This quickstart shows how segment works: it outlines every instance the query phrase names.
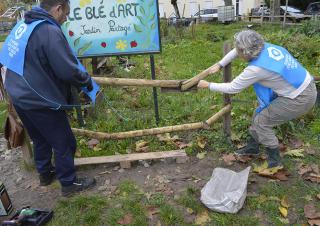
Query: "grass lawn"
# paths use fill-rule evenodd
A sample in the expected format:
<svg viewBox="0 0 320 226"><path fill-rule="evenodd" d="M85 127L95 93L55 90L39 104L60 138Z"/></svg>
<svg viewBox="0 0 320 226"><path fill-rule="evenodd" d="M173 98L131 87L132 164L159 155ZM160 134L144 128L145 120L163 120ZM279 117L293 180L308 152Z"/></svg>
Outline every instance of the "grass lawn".
<svg viewBox="0 0 320 226"><path fill-rule="evenodd" d="M302 148L311 148L316 151L313 155L305 153L303 157L284 156L284 165L290 174L290 179L285 182L265 179L255 175L255 181L250 181L250 186L254 187L254 194L248 196L243 210L237 214L225 214L209 211L200 203L200 187L185 187L180 195L167 196L164 192L149 191L132 180L121 182L114 193L108 196L99 195L91 196L80 195L72 198L59 201L55 209L55 216L49 226L72 225L137 225L226 225L300 225L308 223L303 210L304 205L311 202L320 210L320 203L316 197L320 192L319 184L306 181L298 174L297 168L300 163L320 165L318 132L320 132L320 111L316 108L310 114L286 124L276 129L279 138L285 145L290 146L290 138L295 137L303 142ZM236 23L228 25L210 24L197 25L193 34L190 28L177 29L161 24L162 42L162 53L155 56L156 73L157 79L189 79L216 62L222 57L223 42L232 40L233 35L246 27L246 23ZM152 88L104 87L105 99L96 108L94 115L85 118L86 124L85 129L107 132L118 132L157 127L154 117ZM222 154L230 153L238 146L244 144L252 114L256 106L255 96L251 88L233 97L232 124L232 147L223 135L221 123L214 124L212 130L175 133L183 142L192 144L186 151L192 156L205 151L207 156L218 161ZM160 127L206 120L223 106L223 95L205 90L196 92L174 93L164 93L159 91ZM320 36L309 37L294 31L296 27L284 31L278 26L267 26L254 28L262 33L267 41L287 47L312 74L317 75L320 70L320 49L314 46L320 46ZM136 143L143 141L148 142L148 151L160 151L177 149L176 143L159 141L157 137L149 137L129 139L117 141L102 141L93 149L88 147L89 138L77 137L79 149L77 156L83 157L109 155L120 153L132 153L136 151ZM149 56L130 56L130 60L136 66L128 72L123 68L115 57L108 59L108 66L112 69L108 77L133 78L151 78ZM279 211L280 201L286 196L290 204L288 218L282 217ZM237 59L231 66L234 77L245 68L247 64ZM222 81L222 72L209 77L209 81ZM78 127L74 113L70 112L71 122L74 127ZM201 147L200 143L205 143L205 148Z"/></svg>

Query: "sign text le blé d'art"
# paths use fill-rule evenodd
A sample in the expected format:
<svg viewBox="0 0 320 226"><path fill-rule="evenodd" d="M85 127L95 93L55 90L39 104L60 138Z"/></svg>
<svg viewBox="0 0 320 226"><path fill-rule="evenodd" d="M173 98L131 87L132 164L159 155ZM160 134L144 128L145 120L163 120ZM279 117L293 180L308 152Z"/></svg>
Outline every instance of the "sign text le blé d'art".
<svg viewBox="0 0 320 226"><path fill-rule="evenodd" d="M160 53L160 48L159 25L157 0L72 0L70 3L70 13L68 17L68 21L63 24L62 28L67 38L70 45L79 57L114 55L136 54L145 53Z"/></svg>

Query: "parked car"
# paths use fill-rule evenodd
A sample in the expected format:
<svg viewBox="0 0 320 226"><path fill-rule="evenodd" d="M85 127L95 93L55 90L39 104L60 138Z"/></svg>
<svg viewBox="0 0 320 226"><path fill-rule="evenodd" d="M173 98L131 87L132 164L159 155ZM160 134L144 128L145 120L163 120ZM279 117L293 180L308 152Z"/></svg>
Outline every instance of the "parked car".
<svg viewBox="0 0 320 226"><path fill-rule="evenodd" d="M287 6L287 14L288 18L287 19L292 21L294 22L298 22L304 19L306 19L305 15L304 14L301 10L291 6ZM280 14L283 15L284 15L286 8L286 6L280 6Z"/></svg>
<svg viewBox="0 0 320 226"><path fill-rule="evenodd" d="M212 21L217 21L218 19L218 9L205 9L201 10L194 14L192 17L197 18L199 18L200 15L201 20L205 22Z"/></svg>
<svg viewBox="0 0 320 226"><path fill-rule="evenodd" d="M191 24L192 19L190 18L180 18L178 19L175 14L172 14L168 19L168 25L173 25L175 26L179 24L180 25L185 26L189 26L190 22Z"/></svg>
<svg viewBox="0 0 320 226"><path fill-rule="evenodd" d="M315 3L310 3L304 13L304 14L309 15L319 15L320 13L320 2L313 2Z"/></svg>

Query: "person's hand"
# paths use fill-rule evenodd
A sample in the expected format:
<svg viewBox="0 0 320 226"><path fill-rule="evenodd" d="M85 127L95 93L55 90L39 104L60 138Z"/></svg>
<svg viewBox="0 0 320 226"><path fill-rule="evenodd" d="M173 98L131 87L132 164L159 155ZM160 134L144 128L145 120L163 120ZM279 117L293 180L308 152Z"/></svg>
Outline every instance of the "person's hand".
<svg viewBox="0 0 320 226"><path fill-rule="evenodd" d="M197 86L199 88L208 88L209 86L209 82L208 82L204 80L200 80Z"/></svg>
<svg viewBox="0 0 320 226"><path fill-rule="evenodd" d="M221 67L218 63L213 65L209 68L209 73L212 74L216 73L217 72L221 69Z"/></svg>
<svg viewBox="0 0 320 226"><path fill-rule="evenodd" d="M90 93L93 89L92 80L90 78L90 82L87 86L87 89Z"/></svg>

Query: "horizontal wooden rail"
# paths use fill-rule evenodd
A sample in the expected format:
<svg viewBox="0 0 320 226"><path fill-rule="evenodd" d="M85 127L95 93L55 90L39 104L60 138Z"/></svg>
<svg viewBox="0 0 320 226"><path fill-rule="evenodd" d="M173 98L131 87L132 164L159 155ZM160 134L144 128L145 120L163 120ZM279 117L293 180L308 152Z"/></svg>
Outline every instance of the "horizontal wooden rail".
<svg viewBox="0 0 320 226"><path fill-rule="evenodd" d="M192 130L203 129L209 129L208 125L210 126L225 114L231 111L231 105L227 105L218 112L215 114L205 122L201 122L185 124L179 125L148 129L131 131L126 132L112 133L98 132L87 130L82 129L72 128L72 131L77 135L84 136L101 140L113 140L130 138L150 135L154 135L173 132Z"/></svg>
<svg viewBox="0 0 320 226"><path fill-rule="evenodd" d="M117 78L116 78L94 77L93 78L98 84L103 85L123 86L136 86L155 87L174 88L179 88L182 82L181 80L157 80L137 79Z"/></svg>

